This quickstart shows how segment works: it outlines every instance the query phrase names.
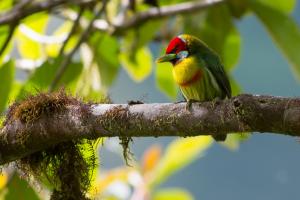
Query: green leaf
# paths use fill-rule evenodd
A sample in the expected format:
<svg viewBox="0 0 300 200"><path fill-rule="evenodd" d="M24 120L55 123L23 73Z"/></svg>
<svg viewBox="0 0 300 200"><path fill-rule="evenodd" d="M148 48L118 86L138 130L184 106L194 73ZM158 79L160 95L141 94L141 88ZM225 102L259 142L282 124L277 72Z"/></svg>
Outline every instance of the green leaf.
<svg viewBox="0 0 300 200"><path fill-rule="evenodd" d="M16 78L12 84L12 86L9 96L9 103L10 103L14 102L17 98L23 86L23 83L19 81L17 81Z"/></svg>
<svg viewBox="0 0 300 200"><path fill-rule="evenodd" d="M232 70L234 66L236 66L238 63L240 55L241 49L241 38L239 33L237 29L236 29L233 25L224 41L223 52L223 63L226 69Z"/></svg>
<svg viewBox="0 0 300 200"><path fill-rule="evenodd" d="M194 197L187 191L181 188L165 188L167 189L162 189L156 192L153 196L152 200L194 200Z"/></svg>
<svg viewBox="0 0 300 200"><path fill-rule="evenodd" d="M124 44L122 45L124 49L123 50L127 51L130 53L134 54L138 49L143 47L143 46L147 45L149 41L153 38L156 32L157 32L164 21L165 20L153 20L155 21L150 21L144 24L136 29L127 32L125 37L123 41Z"/></svg>
<svg viewBox="0 0 300 200"><path fill-rule="evenodd" d="M9 182L7 186L7 191L5 196L5 200L27 199L34 200L39 200L39 198L36 193L25 180L20 179L18 175L15 173Z"/></svg>
<svg viewBox="0 0 300 200"><path fill-rule="evenodd" d="M232 92L232 96L235 96L241 93L242 91L242 89L238 82L231 76L229 76L230 79L230 83Z"/></svg>
<svg viewBox="0 0 300 200"><path fill-rule="evenodd" d="M232 70L238 62L240 54L240 50L241 42L240 35L235 26L228 7L225 5L219 5L221 6L211 8L205 13L200 14L196 17L192 15L185 18L184 28L186 33L189 33L196 36L202 40L220 56L222 60L227 71Z"/></svg>
<svg viewBox="0 0 300 200"><path fill-rule="evenodd" d="M98 70L98 67L93 64L87 68L84 69L79 78L79 79L76 90L76 94L80 94L80 96L89 101L100 102L106 98L105 93L106 92L101 86Z"/></svg>
<svg viewBox="0 0 300 200"><path fill-rule="evenodd" d="M2 14L3 13L12 7L13 3L13 0L1 0L0 3L0 13Z"/></svg>
<svg viewBox="0 0 300 200"><path fill-rule="evenodd" d="M18 50L21 56L28 59L40 59L44 54L43 48L40 42L35 41L31 38L28 36L32 33L28 32L26 32L26 34L22 32L20 28L18 28L16 35L17 40L17 44ZM44 33L46 29L48 21L49 18L47 14L43 13L39 13L39 14L32 15L26 19L23 23L25 26L29 28L38 33ZM31 35L31 37L36 37L33 35Z"/></svg>
<svg viewBox="0 0 300 200"><path fill-rule="evenodd" d="M106 88L110 86L116 78L119 71L120 65L118 57L119 49L119 45L117 39L107 34L101 35L99 34L94 36L91 40L90 45L93 48L94 52L94 56L96 63L97 64L101 82L101 86L102 86Z"/></svg>
<svg viewBox="0 0 300 200"><path fill-rule="evenodd" d="M36 92L36 90L43 90L47 89L52 82L56 74L56 72L60 66L61 60L64 58L58 57L57 59L53 60L48 60L42 64L43 65L38 68L37 68L27 81L22 89L21 94L22 95L26 92ZM78 80L79 75L80 75L83 68L82 63L77 63L71 62L59 82L58 87L61 86L65 86L68 90L72 89L72 90L76 88L70 88L70 86Z"/></svg>
<svg viewBox="0 0 300 200"><path fill-rule="evenodd" d="M274 41L290 63L293 71L300 80L300 58L299 54L300 44L300 30L297 24L294 19L286 14L279 11L270 7L266 6L262 4L257 1L251 1L251 7L257 16L265 26Z"/></svg>
<svg viewBox="0 0 300 200"><path fill-rule="evenodd" d="M169 63L160 63L156 65L155 75L156 77L156 84L160 91L161 91L173 100L175 100L177 96L177 85L173 78L172 73L172 65Z"/></svg>
<svg viewBox="0 0 300 200"><path fill-rule="evenodd" d="M241 18L246 13L248 9L248 6L247 1L243 0L228 0L228 4L227 4L231 12L231 16L232 15L237 18Z"/></svg>
<svg viewBox="0 0 300 200"><path fill-rule="evenodd" d="M13 84L15 70L13 61L9 61L2 66L0 68L0 95L1 93L0 100L0 112L1 114L4 110L7 104L9 95L12 88L12 84Z"/></svg>
<svg viewBox="0 0 300 200"><path fill-rule="evenodd" d="M211 146L212 142L212 138L209 136L198 136L196 137L182 138L174 140L167 148L165 153L160 162L153 171L152 179L150 182L150 186L156 186L166 180L170 176L176 172L183 168L189 164L200 156L203 155L206 150Z"/></svg>
<svg viewBox="0 0 300 200"><path fill-rule="evenodd" d="M132 79L137 82L143 81L146 78L151 74L152 66L152 56L149 49L147 47L143 47L143 48L138 49L136 53L133 55L129 55L132 53L128 52L122 52L120 55L120 59L123 66Z"/></svg>
<svg viewBox="0 0 300 200"><path fill-rule="evenodd" d="M246 140L250 137L250 133L234 133L232 134L227 134L227 136L226 141L220 143L220 144L233 151L239 150L238 149L239 147L241 142L245 141Z"/></svg>
<svg viewBox="0 0 300 200"><path fill-rule="evenodd" d="M267 0L249 0L252 1L257 1L257 2L262 4L266 6L277 10L281 12L290 13L293 11L296 5L297 1L295 0L271 0L273 1Z"/></svg>
<svg viewBox="0 0 300 200"><path fill-rule="evenodd" d="M66 21L61 25L54 31L53 36L59 37L66 36L67 36L72 27L73 23L70 21ZM48 56L52 57L53 58L57 57L63 42L61 43L55 43L47 44L45 50ZM75 34L73 34L66 45L64 50L66 51L63 53L69 53L74 47L75 46L78 39L78 36Z"/></svg>

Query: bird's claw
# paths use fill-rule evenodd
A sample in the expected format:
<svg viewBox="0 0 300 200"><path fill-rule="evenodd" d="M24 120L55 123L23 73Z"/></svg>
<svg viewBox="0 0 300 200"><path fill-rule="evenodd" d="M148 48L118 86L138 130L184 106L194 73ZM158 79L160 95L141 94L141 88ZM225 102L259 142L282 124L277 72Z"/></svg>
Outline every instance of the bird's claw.
<svg viewBox="0 0 300 200"><path fill-rule="evenodd" d="M190 99L188 100L187 100L185 109L188 111L191 111L192 109L192 105L194 102L198 102L196 100Z"/></svg>
<svg viewBox="0 0 300 200"><path fill-rule="evenodd" d="M173 104L177 104L187 102L184 100L180 101L178 101Z"/></svg>

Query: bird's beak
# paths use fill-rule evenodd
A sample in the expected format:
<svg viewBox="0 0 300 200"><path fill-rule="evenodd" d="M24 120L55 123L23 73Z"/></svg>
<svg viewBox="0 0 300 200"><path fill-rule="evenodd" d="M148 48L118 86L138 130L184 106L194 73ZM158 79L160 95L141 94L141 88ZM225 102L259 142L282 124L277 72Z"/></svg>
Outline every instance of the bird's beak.
<svg viewBox="0 0 300 200"><path fill-rule="evenodd" d="M161 57L156 60L157 63L168 62L176 58L178 56L175 54L167 54Z"/></svg>

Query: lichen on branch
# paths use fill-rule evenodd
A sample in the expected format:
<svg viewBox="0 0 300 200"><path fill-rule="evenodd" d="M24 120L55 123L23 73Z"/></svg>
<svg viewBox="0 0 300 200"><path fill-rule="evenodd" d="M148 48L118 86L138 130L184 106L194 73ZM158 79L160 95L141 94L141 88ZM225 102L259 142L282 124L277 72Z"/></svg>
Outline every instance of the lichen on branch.
<svg viewBox="0 0 300 200"><path fill-rule="evenodd" d="M31 154L56 145L60 143L84 138L89 139L96 139L100 137L119 137L123 138L140 137L179 136L213 135L230 133L253 132L269 132L286 135L296 136L300 136L300 98L289 98L269 96L252 95L246 94L237 96L230 99L214 102L209 102L193 103L191 110L185 110L185 103L167 103L139 104L135 105L127 104L115 104L85 103L81 100L62 93L49 93L47 94L39 94L14 104L10 108L5 120L4 125L0 131L0 164L2 164L22 158Z"/></svg>

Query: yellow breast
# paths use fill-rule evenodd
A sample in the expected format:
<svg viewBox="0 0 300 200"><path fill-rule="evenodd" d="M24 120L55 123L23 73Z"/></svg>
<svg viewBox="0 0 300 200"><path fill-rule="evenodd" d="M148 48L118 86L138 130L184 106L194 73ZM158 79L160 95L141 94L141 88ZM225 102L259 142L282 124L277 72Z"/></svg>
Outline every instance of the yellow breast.
<svg viewBox="0 0 300 200"><path fill-rule="evenodd" d="M188 82L199 72L200 68L200 63L198 62L197 61L195 57L189 57L184 59L173 67L173 76L176 83L180 85L184 84Z"/></svg>

